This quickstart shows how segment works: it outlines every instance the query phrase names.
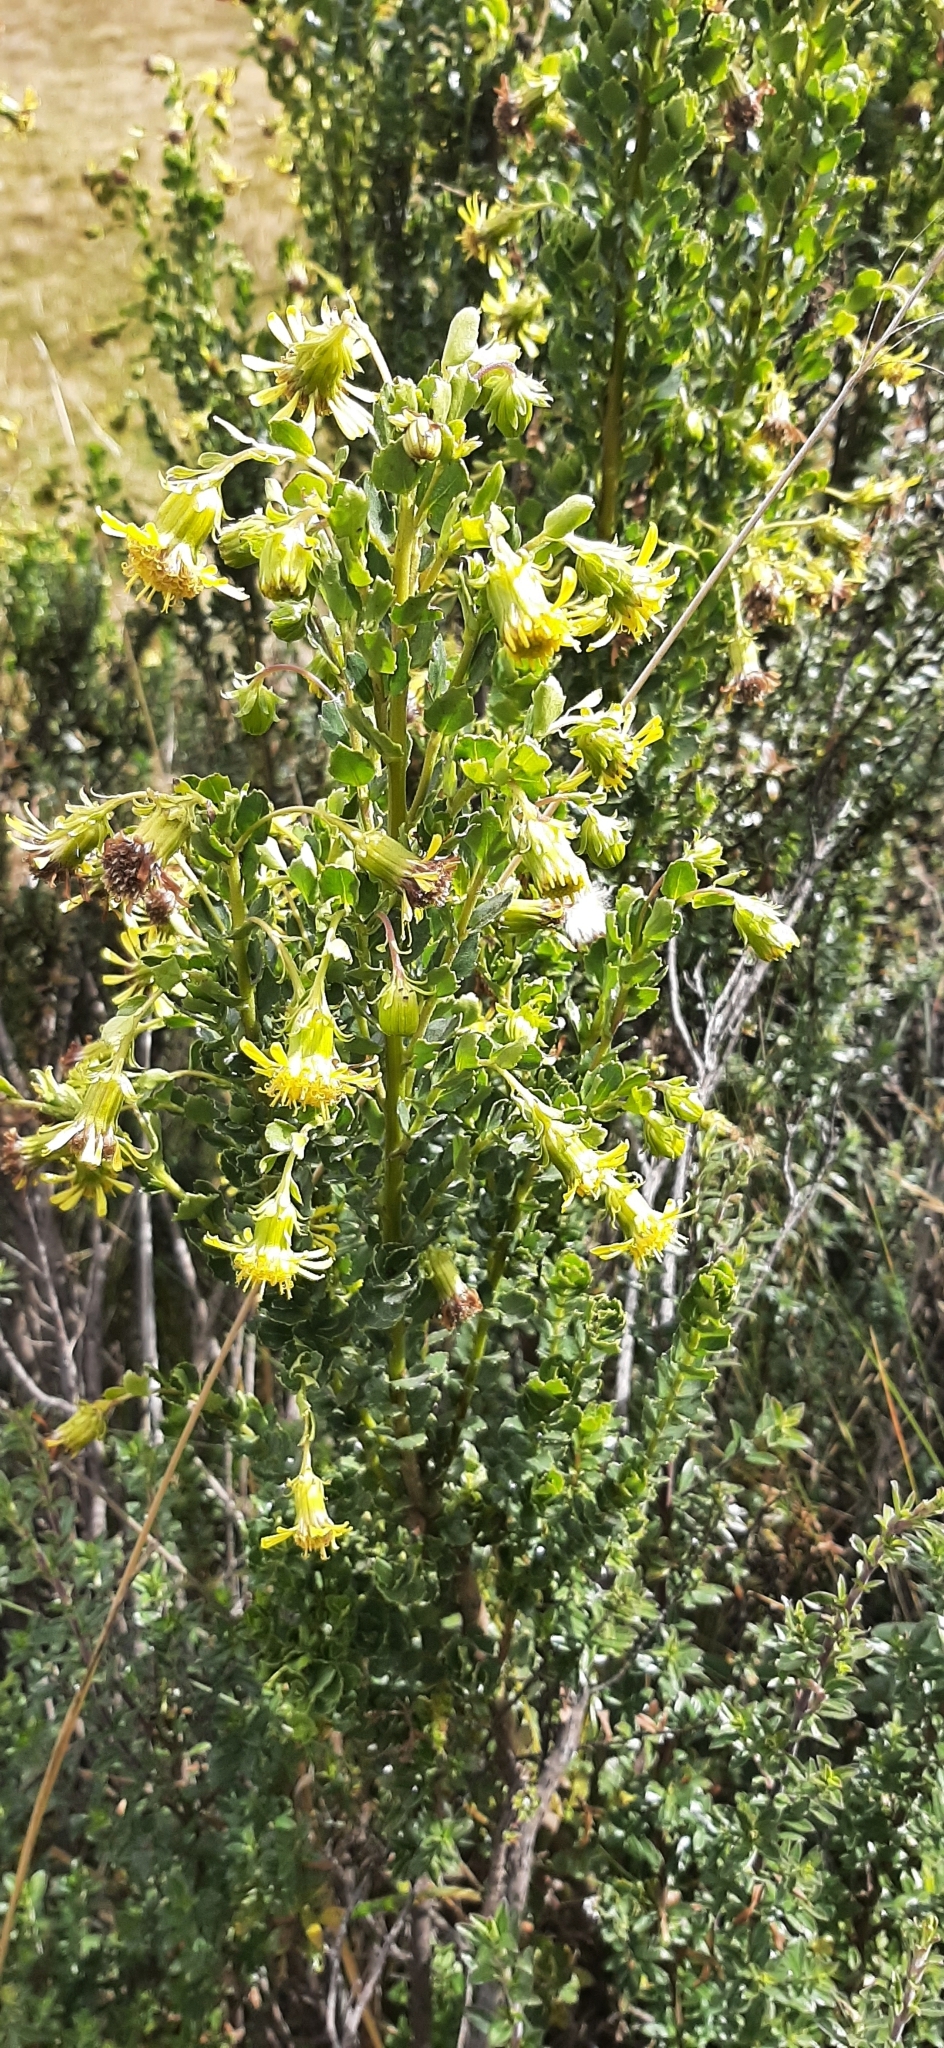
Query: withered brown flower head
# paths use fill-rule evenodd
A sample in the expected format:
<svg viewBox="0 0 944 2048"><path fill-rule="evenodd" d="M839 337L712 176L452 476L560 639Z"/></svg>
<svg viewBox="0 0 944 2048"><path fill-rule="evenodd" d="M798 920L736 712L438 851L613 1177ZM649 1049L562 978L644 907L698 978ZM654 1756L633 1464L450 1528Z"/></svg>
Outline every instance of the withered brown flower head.
<svg viewBox="0 0 944 2048"><path fill-rule="evenodd" d="M498 134L506 138L517 132L522 122L523 109L521 100L511 87L507 75L502 73L496 92L496 101L493 117L493 124Z"/></svg>
<svg viewBox="0 0 944 2048"><path fill-rule="evenodd" d="M776 569L771 568L765 571L764 575L744 592L742 601L744 616L752 628L760 629L778 620L785 587L784 580Z"/></svg>
<svg viewBox="0 0 944 2048"><path fill-rule="evenodd" d="M138 840L124 834L118 834L107 839L102 850L102 870L106 888L112 897L128 901L139 899L151 886L158 864L152 850Z"/></svg>
<svg viewBox="0 0 944 2048"><path fill-rule="evenodd" d="M11 1180L18 1190L26 1186L28 1178L28 1165L24 1156L18 1132L9 1127L0 1130L0 1172Z"/></svg>
<svg viewBox="0 0 944 2048"><path fill-rule="evenodd" d="M775 90L771 85L765 82L755 89L749 89L726 103L723 109L723 116L725 127L731 139L740 150L744 151L747 134L761 125L763 118L763 100Z"/></svg>
<svg viewBox="0 0 944 2048"><path fill-rule="evenodd" d="M445 902L449 894L453 875L458 865L458 857L438 857L416 862L411 872L407 873L402 882L403 893L414 908L436 906Z"/></svg>
<svg viewBox="0 0 944 2048"><path fill-rule="evenodd" d="M180 892L175 882L165 873L161 872L158 883L148 890L143 899L143 907L151 922L157 926L167 926L178 905Z"/></svg>
<svg viewBox="0 0 944 2048"><path fill-rule="evenodd" d="M779 687L780 677L776 672L757 668L745 670L729 680L721 690L722 701L728 709L735 704L745 707L755 707L762 704Z"/></svg>
<svg viewBox="0 0 944 2048"><path fill-rule="evenodd" d="M466 1320L482 1311L483 1305L478 1291L470 1285L460 1282L454 1292L442 1303L439 1318L441 1326L453 1330Z"/></svg>

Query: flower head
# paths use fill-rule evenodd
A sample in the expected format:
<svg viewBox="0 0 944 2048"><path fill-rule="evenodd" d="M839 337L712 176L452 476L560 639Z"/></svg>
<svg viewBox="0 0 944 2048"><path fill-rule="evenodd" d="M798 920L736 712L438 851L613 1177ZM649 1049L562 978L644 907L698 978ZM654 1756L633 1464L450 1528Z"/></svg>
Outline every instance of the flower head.
<svg viewBox="0 0 944 2048"><path fill-rule="evenodd" d="M742 628L737 628L733 635L729 647L729 674L721 690L722 699L729 708L734 703L753 706L760 704L779 686L778 674L764 669L758 645L751 635Z"/></svg>
<svg viewBox="0 0 944 2048"><path fill-rule="evenodd" d="M582 859L575 853L570 843L574 835L574 827L563 819L541 815L528 798L521 796L511 819L511 830L525 874L542 895L573 897L589 887L589 874Z"/></svg>
<svg viewBox="0 0 944 2048"><path fill-rule="evenodd" d="M350 842L357 866L385 888L401 891L415 908L439 905L448 897L458 861L455 857L424 857L413 854L398 841L381 830L363 830L347 820L332 817L331 823L340 828Z"/></svg>
<svg viewBox="0 0 944 2048"><path fill-rule="evenodd" d="M195 599L203 589L213 589L243 602L246 592L228 584L216 568L187 542L162 535L156 524L149 522L143 527L121 521L98 508L103 530L126 541L126 557L123 567L130 594L136 585L148 596L160 596L164 612Z"/></svg>
<svg viewBox="0 0 944 2048"><path fill-rule="evenodd" d="M598 882L591 880L586 888L578 892L564 907L562 923L564 935L572 946L579 950L587 948L605 935L612 894Z"/></svg>
<svg viewBox="0 0 944 2048"><path fill-rule="evenodd" d="M513 280L503 275L497 279L495 289L482 295L482 308L488 331L497 340L517 344L527 357L533 360L548 338L550 326L546 313L550 295L545 285L536 276Z"/></svg>
<svg viewBox="0 0 944 2048"><path fill-rule="evenodd" d="M206 813L206 800L185 784L180 784L168 792L149 791L135 801L136 839L152 851L156 862L162 865L186 846L195 827L198 815Z"/></svg>
<svg viewBox="0 0 944 2048"><path fill-rule="evenodd" d="M292 1540L306 1556L314 1552L323 1557L344 1537L351 1532L351 1524L334 1524L327 1509L323 1483L312 1470L310 1444L304 1442L299 1474L287 1482L287 1489L293 1499L294 1521L290 1527L282 1527L261 1540L262 1549L271 1549Z"/></svg>
<svg viewBox="0 0 944 2048"><path fill-rule="evenodd" d="M250 355L242 357L246 367L266 373L274 381L253 395L252 404L275 407L273 418L289 418L298 411L304 428L310 431L319 420L330 414L346 439L360 438L371 431L372 394L353 385L350 380L358 362L371 352L371 340L365 325L349 305L337 311L324 301L319 322L313 323L297 305L288 308L284 319L275 313L269 317L268 327L287 352L277 363Z"/></svg>
<svg viewBox="0 0 944 2048"><path fill-rule="evenodd" d="M456 1328L464 1321L481 1312L483 1304L477 1289L462 1280L454 1258L448 1246L439 1245L431 1248L425 1255L425 1266L439 1297L440 1305L440 1323L447 1328Z"/></svg>
<svg viewBox="0 0 944 2048"><path fill-rule="evenodd" d="M609 793L621 793L648 747L663 737L664 729L659 715L652 716L636 734L632 731L634 708L632 703L607 709L598 715L585 709L580 712L570 731L569 742L571 749L583 762L603 790Z"/></svg>
<svg viewBox="0 0 944 2048"><path fill-rule="evenodd" d="M612 1218L625 1232L625 1240L619 1244L595 1249L598 1256L611 1257L626 1253L637 1267L662 1254L677 1242L678 1204L668 1203L662 1213L653 1209L639 1190L621 1170L628 1150L624 1142L602 1153L589 1141L581 1125L571 1123L521 1084L514 1075L506 1073L503 1078L538 1134L546 1160L560 1173L566 1184L565 1207L576 1197L603 1204Z"/></svg>
<svg viewBox="0 0 944 2048"><path fill-rule="evenodd" d="M614 542L585 538L573 533L566 537L566 544L575 557L580 582L590 597L605 601L607 630L596 646L604 645L619 633L638 641L647 633L653 620L661 614L676 574L668 569L668 554L653 559L658 540L657 528L651 524L641 546L637 551Z"/></svg>
<svg viewBox="0 0 944 2048"><path fill-rule="evenodd" d="M56 1427L46 1440L46 1448L51 1452L62 1450L71 1456L77 1455L94 1441L103 1439L106 1434L111 1402L102 1398L93 1402L81 1401L74 1413Z"/></svg>
<svg viewBox="0 0 944 2048"><path fill-rule="evenodd" d="M584 815L578 842L579 851L597 866L609 869L619 866L626 853L626 842L618 821L590 807Z"/></svg>
<svg viewBox="0 0 944 2048"><path fill-rule="evenodd" d="M152 850L136 839L123 834L116 834L106 840L102 849L102 875L109 894L113 899L134 901L143 896L150 886L158 864Z"/></svg>
<svg viewBox="0 0 944 2048"><path fill-rule="evenodd" d="M512 344L497 342L478 352L467 367L481 394L480 409L503 436L512 437L524 431L530 422L535 406L543 407L550 404L550 396L542 383L518 367L519 349Z"/></svg>
<svg viewBox="0 0 944 2048"><path fill-rule="evenodd" d="M493 565L486 581L488 602L502 646L516 665L545 669L554 659L562 646L577 645L577 635L592 633L604 620L600 608L569 603L577 584L573 569L564 569L556 598L549 598L540 570L528 556L514 551L500 534L492 540Z"/></svg>
<svg viewBox="0 0 944 2048"><path fill-rule="evenodd" d="M458 239L464 256L487 266L494 278L507 273L511 265L504 253L505 245L512 242L538 206L499 203L489 206L476 193L463 202L458 209L458 216L463 225Z"/></svg>
<svg viewBox="0 0 944 2048"><path fill-rule="evenodd" d="M295 1005L289 1015L286 1045L275 1043L266 1052L247 1039L241 1040L241 1050L265 1078L267 1095L279 1106L303 1108L315 1111L321 1121L327 1121L343 1100L359 1091L376 1085L376 1074L344 1065L335 1051L335 1029L333 1019L320 993Z"/></svg>
<svg viewBox="0 0 944 2048"><path fill-rule="evenodd" d="M734 894L733 922L741 937L760 960L768 962L780 959L800 943L798 935L789 923L782 919L771 904L761 899Z"/></svg>
<svg viewBox="0 0 944 2048"><path fill-rule="evenodd" d="M22 818L14 816L9 819L9 832L35 871L73 869L101 847L109 835L115 799L95 800L83 795L79 804L71 805L48 827L27 810Z"/></svg>
<svg viewBox="0 0 944 2048"><path fill-rule="evenodd" d="M298 1278L313 1281L323 1278L333 1262L336 1227L324 1219L324 1212L313 1212L308 1223L313 1242L311 1250L297 1251L292 1243L300 1218L289 1158L278 1189L252 1211L253 1224L232 1241L209 1235L203 1241L210 1247L230 1254L239 1283L247 1289L259 1289L260 1293L269 1285L289 1297Z"/></svg>

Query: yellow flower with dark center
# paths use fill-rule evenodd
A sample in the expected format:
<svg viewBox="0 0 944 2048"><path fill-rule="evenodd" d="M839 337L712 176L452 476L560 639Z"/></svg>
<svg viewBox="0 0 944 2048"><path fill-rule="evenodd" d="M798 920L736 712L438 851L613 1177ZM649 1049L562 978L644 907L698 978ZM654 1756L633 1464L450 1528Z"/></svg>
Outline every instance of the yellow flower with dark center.
<svg viewBox="0 0 944 2048"><path fill-rule="evenodd" d="M252 395L252 404L276 407L273 418L288 418L300 412L303 427L309 431L329 413L347 439L361 438L371 430L372 392L355 387L349 380L359 361L371 352L371 340L363 322L349 306L337 311L324 302L319 323L313 323L296 305L288 308L284 319L276 313L270 316L268 326L287 353L277 363L251 355L243 355L244 365L272 377L272 384Z"/></svg>
<svg viewBox="0 0 944 2048"><path fill-rule="evenodd" d="M344 1537L351 1533L351 1524L333 1522L327 1508L323 1483L312 1470L310 1447L305 1443L298 1475L286 1483L292 1498L295 1522L261 1539L261 1547L266 1550L275 1548L288 1541L294 1541L306 1556L315 1552L323 1558Z"/></svg>
<svg viewBox="0 0 944 2048"><path fill-rule="evenodd" d="M501 643L513 661L522 666L546 668L563 646L576 646L578 637L596 630L604 620L603 608L569 603L576 586L576 577L572 569L564 569L556 598L549 598L540 570L528 556L515 552L499 534L492 541L493 565L486 584L488 602Z"/></svg>
<svg viewBox="0 0 944 2048"><path fill-rule="evenodd" d="M160 596L164 612L194 599L204 590L213 589L243 602L246 592L229 584L203 554L195 552L186 541L163 535L152 521L141 527L129 522L123 522L98 508L103 530L124 540L127 549L123 569L130 595L137 585L148 597Z"/></svg>
<svg viewBox="0 0 944 2048"><path fill-rule="evenodd" d="M511 831L524 872L539 892L550 897L573 897L589 887L590 878L584 862L574 851L570 843L575 829L566 821L556 817L542 816L530 800L522 796L511 818Z"/></svg>

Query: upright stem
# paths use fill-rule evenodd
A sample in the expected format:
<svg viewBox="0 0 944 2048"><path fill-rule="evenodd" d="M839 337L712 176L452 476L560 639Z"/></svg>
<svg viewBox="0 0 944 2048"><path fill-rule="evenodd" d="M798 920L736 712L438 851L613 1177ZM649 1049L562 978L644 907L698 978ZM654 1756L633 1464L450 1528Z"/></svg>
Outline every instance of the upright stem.
<svg viewBox="0 0 944 2048"><path fill-rule="evenodd" d="M399 1108L404 1066L404 1043L400 1035L391 1035L385 1039L384 1068L384 1177L382 1201L382 1235L384 1243L399 1242L402 1236L403 1155Z"/></svg>
<svg viewBox="0 0 944 2048"><path fill-rule="evenodd" d="M603 539L609 540L614 537L617 519L617 504L622 465L623 395L628 328L626 303L622 302L616 307L612 349L604 405L601 438L601 483L597 518L598 532Z"/></svg>
<svg viewBox="0 0 944 2048"><path fill-rule="evenodd" d="M244 1030L249 1037L256 1037L255 997L248 957L246 934L247 912L238 857L234 857L228 864L227 874L231 927L231 940L236 967L240 1001L239 1006Z"/></svg>
<svg viewBox="0 0 944 2048"><path fill-rule="evenodd" d="M404 689L389 698L389 736L400 750L397 758L389 763L387 773L388 803L388 830L391 837L398 838L404 831L407 819L406 780L408 749L408 692ZM404 498L401 502L392 567L396 603L403 603L412 594L414 551L417 534L417 515L411 499Z"/></svg>

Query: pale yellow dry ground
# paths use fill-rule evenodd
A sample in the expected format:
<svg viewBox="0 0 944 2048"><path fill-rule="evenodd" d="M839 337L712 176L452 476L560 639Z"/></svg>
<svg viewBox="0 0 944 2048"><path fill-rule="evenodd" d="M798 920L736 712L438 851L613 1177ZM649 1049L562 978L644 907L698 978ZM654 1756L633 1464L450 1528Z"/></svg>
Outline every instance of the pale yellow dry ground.
<svg viewBox="0 0 944 2048"><path fill-rule="evenodd" d="M22 138L3 126L0 136L0 412L20 421L16 451L0 442L0 519L10 494L25 509L51 463L73 466L53 404L48 375L32 337L40 335L58 372L79 447L93 437L90 412L122 450L111 462L122 475L137 509L145 512L155 465L131 412L122 424L129 351L142 340L140 328L96 348L90 339L134 296L136 255L132 234L109 227L81 179L90 159L109 166L128 143L131 127L143 127L142 164L151 178L158 170L166 81L145 74L145 59L157 53L173 56L191 77L211 67L241 65L230 136L219 141L220 152L251 182L230 205L232 236L244 246L260 281L260 318L275 283L274 251L277 237L292 227L285 184L264 162L272 147L262 128L273 111L263 74L254 62L240 59L251 31L246 10L230 0L0 0L0 83L18 98L31 85L41 98L34 131ZM147 386L172 417L173 393L150 375Z"/></svg>

